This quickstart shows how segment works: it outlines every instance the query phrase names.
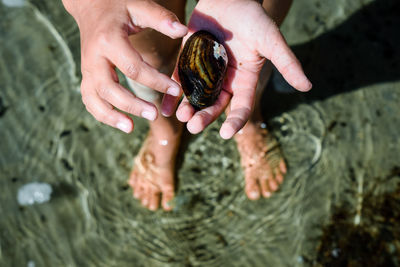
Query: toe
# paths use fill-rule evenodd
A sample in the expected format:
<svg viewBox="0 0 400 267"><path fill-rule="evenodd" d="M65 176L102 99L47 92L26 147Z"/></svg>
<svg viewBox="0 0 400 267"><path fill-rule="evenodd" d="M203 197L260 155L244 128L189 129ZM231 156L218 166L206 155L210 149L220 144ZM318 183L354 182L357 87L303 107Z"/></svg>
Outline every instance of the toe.
<svg viewBox="0 0 400 267"><path fill-rule="evenodd" d="M268 179L268 185L271 191L274 192L278 189L278 185L276 181L273 179Z"/></svg>
<svg viewBox="0 0 400 267"><path fill-rule="evenodd" d="M148 208L150 200L150 197L151 193L148 186L144 188L141 200L141 203L143 206Z"/></svg>
<svg viewBox="0 0 400 267"><path fill-rule="evenodd" d="M286 164L284 160L282 158L279 164L279 168L282 174L286 174L287 170Z"/></svg>
<svg viewBox="0 0 400 267"><path fill-rule="evenodd" d="M283 179L283 174L279 172L277 172L275 176L275 179L276 183L280 185L283 181L284 177Z"/></svg>
<svg viewBox="0 0 400 267"><path fill-rule="evenodd" d="M259 179L259 183L261 188L262 194L265 198L267 198L271 196L270 190L268 186L268 179L262 178L263 179Z"/></svg>
<svg viewBox="0 0 400 267"><path fill-rule="evenodd" d="M253 200L257 200L260 196L260 190L258 185L256 179L251 178L247 177L245 178L246 184L246 188L245 190L247 195L249 199Z"/></svg>
<svg viewBox="0 0 400 267"><path fill-rule="evenodd" d="M132 171L129 178L128 183L131 187L133 189L134 189L137 181L137 176L135 172L133 171Z"/></svg>
<svg viewBox="0 0 400 267"><path fill-rule="evenodd" d="M271 189L269 186L269 181L273 176L270 168L268 167L267 167L264 174L259 178L259 182L261 189L262 195L266 198L270 197L271 195Z"/></svg>
<svg viewBox="0 0 400 267"><path fill-rule="evenodd" d="M173 209L171 202L172 201L174 197L174 193L173 188L172 186L164 186L162 189L162 204L163 208L165 211L169 211Z"/></svg>
<svg viewBox="0 0 400 267"><path fill-rule="evenodd" d="M142 199L141 198L143 194L144 189L142 185L142 183L140 179L138 179L137 178L136 183L134 187L133 194L134 198L138 199Z"/></svg>
<svg viewBox="0 0 400 267"><path fill-rule="evenodd" d="M151 190L149 198L149 204L148 206L150 210L154 211L158 209L160 197L160 193L159 190L155 189Z"/></svg>

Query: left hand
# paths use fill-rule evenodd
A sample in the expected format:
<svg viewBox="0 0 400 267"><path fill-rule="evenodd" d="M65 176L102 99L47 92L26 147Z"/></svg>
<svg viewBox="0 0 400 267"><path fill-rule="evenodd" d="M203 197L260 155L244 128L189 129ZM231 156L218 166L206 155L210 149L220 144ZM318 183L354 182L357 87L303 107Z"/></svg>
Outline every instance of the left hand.
<svg viewBox="0 0 400 267"><path fill-rule="evenodd" d="M183 39L183 45L190 35L199 30L207 30L216 36L225 46L228 56L228 69L221 93L215 104L196 112L185 97L176 111L176 115L179 120L187 123L187 129L194 134L199 133L219 116L230 103L228 115L220 130L221 137L228 140L244 126L252 112L256 87L260 70L267 59L271 61L289 84L300 91L307 91L311 89L312 85L305 75L299 62L288 46L275 22L267 15L261 5L253 0L200 0L191 16L188 27L190 33ZM171 115L173 110L164 108L178 105L179 97L165 95L163 100L162 111L164 115ZM173 75L174 80L179 80L176 68Z"/></svg>

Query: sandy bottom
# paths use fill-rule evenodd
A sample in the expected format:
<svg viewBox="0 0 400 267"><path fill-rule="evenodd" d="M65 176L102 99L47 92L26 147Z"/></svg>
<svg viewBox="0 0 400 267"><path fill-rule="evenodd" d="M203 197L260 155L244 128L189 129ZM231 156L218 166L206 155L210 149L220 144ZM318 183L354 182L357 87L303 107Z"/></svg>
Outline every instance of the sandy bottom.
<svg viewBox="0 0 400 267"><path fill-rule="evenodd" d="M177 189L173 212L149 212L133 199L127 181L134 157L138 152L148 128L146 121L137 118L135 133L127 135L96 122L84 108L79 95L79 32L72 19L62 10L61 1L32 0L21 7L0 6L0 266L345 266L398 266L400 262L400 165L399 161L400 97L400 46L398 0L367 1L323 0L296 1L282 29L314 85L313 91L306 94L293 93L276 73L264 97L264 115L279 140L288 165L288 174L280 190L269 199L249 201L243 192L244 183L238 154L233 140L225 141L218 136L221 118L197 136L184 135L183 146L178 156ZM17 195L26 184L43 185L51 196L32 195L33 200L19 204Z"/></svg>

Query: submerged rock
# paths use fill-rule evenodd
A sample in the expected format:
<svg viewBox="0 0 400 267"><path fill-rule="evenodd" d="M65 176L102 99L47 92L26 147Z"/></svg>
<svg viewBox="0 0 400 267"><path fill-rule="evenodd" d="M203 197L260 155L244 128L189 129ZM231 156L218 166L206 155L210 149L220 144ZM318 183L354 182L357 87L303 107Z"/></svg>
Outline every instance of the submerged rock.
<svg viewBox="0 0 400 267"><path fill-rule="evenodd" d="M32 183L28 183L21 187L18 191L18 195L17 197L19 205L24 206L25 206L44 203L50 200L51 195L52 191L52 187L48 184L46 183L42 183L34 182Z"/></svg>

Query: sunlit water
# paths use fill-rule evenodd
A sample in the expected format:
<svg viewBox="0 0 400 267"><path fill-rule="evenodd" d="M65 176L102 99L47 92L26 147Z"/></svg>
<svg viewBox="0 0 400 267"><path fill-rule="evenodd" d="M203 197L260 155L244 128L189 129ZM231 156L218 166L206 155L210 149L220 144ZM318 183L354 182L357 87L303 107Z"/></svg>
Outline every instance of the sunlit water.
<svg viewBox="0 0 400 267"><path fill-rule="evenodd" d="M364 5L346 1L313 0L296 2L282 29L315 85L312 93L295 95L276 73L265 97L264 107L266 118L280 142L289 166L289 172L280 191L267 200L249 201L243 191L244 183L237 151L233 140L225 141L218 136L221 119L197 136L185 135L178 160L177 189L173 212L149 212L132 198L132 193L126 182L133 162L148 129L146 121L137 118L134 133L127 135L95 121L83 106L79 92L79 34L76 25L63 9L60 1L2 1L0 11L0 266L297 266L324 265L341 266L349 262L359 266L398 266L400 258L400 208L400 165L399 161L400 97L399 35L395 34L399 19L393 11L397 1L365 1Z"/></svg>

